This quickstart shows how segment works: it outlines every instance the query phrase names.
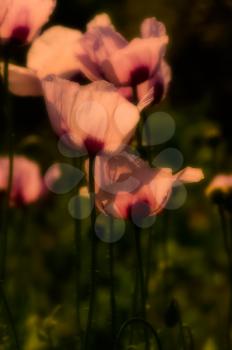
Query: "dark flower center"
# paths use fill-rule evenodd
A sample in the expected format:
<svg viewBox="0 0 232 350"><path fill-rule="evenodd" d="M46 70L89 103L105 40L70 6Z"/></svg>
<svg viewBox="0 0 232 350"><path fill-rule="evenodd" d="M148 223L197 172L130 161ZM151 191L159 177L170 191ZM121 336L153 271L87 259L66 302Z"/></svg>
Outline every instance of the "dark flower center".
<svg viewBox="0 0 232 350"><path fill-rule="evenodd" d="M30 30L28 26L18 26L14 28L11 34L11 41L12 41L18 44L24 44L29 36Z"/></svg>
<svg viewBox="0 0 232 350"><path fill-rule="evenodd" d="M100 152L102 151L104 147L104 143L96 138L91 137L87 137L84 142L84 144L90 156L95 156Z"/></svg>
<svg viewBox="0 0 232 350"><path fill-rule="evenodd" d="M19 191L18 190L13 199L13 202L16 207L20 207L24 206L24 200L21 192Z"/></svg>
<svg viewBox="0 0 232 350"><path fill-rule="evenodd" d="M150 205L148 201L146 200L141 200L131 205L129 205L127 209L127 218L135 222L142 220L148 216L149 216L150 212Z"/></svg>
<svg viewBox="0 0 232 350"><path fill-rule="evenodd" d="M75 73L71 76L70 76L69 80L73 82L76 82L82 85L86 84L87 82L87 80L85 76L80 72L77 72Z"/></svg>
<svg viewBox="0 0 232 350"><path fill-rule="evenodd" d="M149 79L149 68L146 66L139 66L131 72L131 85L134 86L135 86Z"/></svg>

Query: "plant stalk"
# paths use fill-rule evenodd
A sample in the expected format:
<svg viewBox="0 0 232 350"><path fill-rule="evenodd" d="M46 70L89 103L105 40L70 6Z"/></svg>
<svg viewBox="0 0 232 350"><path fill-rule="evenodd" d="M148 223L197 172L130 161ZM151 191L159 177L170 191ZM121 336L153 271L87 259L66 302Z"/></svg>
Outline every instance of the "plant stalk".
<svg viewBox="0 0 232 350"><path fill-rule="evenodd" d="M114 266L114 244L113 242L109 242L109 258L110 278L110 295L111 315L111 329L112 339L112 343L114 343L115 334L116 330L116 306L115 287L114 278L115 270L114 272L115 267ZM113 219L111 216L110 221L110 233L113 238L114 231L114 228Z"/></svg>
<svg viewBox="0 0 232 350"><path fill-rule="evenodd" d="M229 297L228 312L227 316L226 335L226 345L228 350L232 349L231 329L232 325L232 256L230 240L231 241L230 233L228 228L228 224L225 210L222 205L219 205L218 207L222 230L223 235L224 247L227 257L228 262L229 286Z"/></svg>
<svg viewBox="0 0 232 350"><path fill-rule="evenodd" d="M76 274L75 278L76 300L76 315L77 329L78 345L81 345L76 349L82 349L83 337L83 333L81 321L81 282L82 262L82 258L81 254L82 250L82 244L81 225L81 221L77 219L74 219L74 229L75 251L76 264L75 268ZM81 168L82 166L82 161L79 159L77 162L75 158L72 164L76 167ZM78 185L77 190L77 194L79 194L80 186L81 185Z"/></svg>
<svg viewBox="0 0 232 350"><path fill-rule="evenodd" d="M11 331L16 350L19 350L20 348L15 325L11 310L8 302L4 287L6 272L7 245L7 239L10 221L10 198L12 189L13 175L14 142L13 123L10 102L10 97L8 88L9 82L9 58L6 53L4 60L4 76L3 80L4 86L5 108L5 112L6 126L7 130L6 132L8 147L9 162L8 175L8 180L7 189L2 216L2 224L0 234L0 295L8 321L9 327Z"/></svg>
<svg viewBox="0 0 232 350"><path fill-rule="evenodd" d="M94 202L93 208L91 212L91 225L92 229L91 238L91 281L89 307L85 337L84 342L84 350L88 350L90 342L90 336L92 328L93 319L95 303L96 299L96 280L97 258L97 237L95 233L96 212L95 201L95 193L94 170L94 164L95 158L90 156L89 161L89 191L91 198Z"/></svg>
<svg viewBox="0 0 232 350"><path fill-rule="evenodd" d="M135 230L134 228L135 245L137 262L138 276L138 281L139 285L141 302L140 307L140 313L142 318L146 321L146 293L144 276L143 265L143 261L141 247L141 230L135 225L134 224ZM146 328L145 331L145 340L146 350L150 349L149 348L149 338Z"/></svg>

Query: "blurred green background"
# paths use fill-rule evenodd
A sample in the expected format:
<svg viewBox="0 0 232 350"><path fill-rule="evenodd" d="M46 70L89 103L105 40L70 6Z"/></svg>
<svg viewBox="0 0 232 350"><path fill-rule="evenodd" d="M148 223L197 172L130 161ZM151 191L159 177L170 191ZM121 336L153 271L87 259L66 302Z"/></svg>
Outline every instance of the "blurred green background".
<svg viewBox="0 0 232 350"><path fill-rule="evenodd" d="M166 211L155 220L152 236L152 258L150 264L151 275L149 288L148 319L160 332L165 349L181 349L178 338L178 326L168 330L164 321L165 312L172 298L178 300L183 322L191 328L196 349L208 350L225 349L223 343L227 312L229 287L227 275L227 264L217 210L213 207L204 194L207 183L218 172L231 171L231 148L232 54L232 0L143 0L96 0L58 0L58 6L49 25L60 24L84 30L86 24L94 15L103 11L109 14L119 31L129 38L138 35L141 21L146 17L154 16L165 23L170 37L168 60L173 70L173 79L167 99L157 109L170 114L176 122L176 134L170 141L153 149L157 153L169 147L177 147L184 156L185 164L204 168L206 182L188 187L188 196L185 205L178 210ZM33 206L12 212L11 228L9 234L7 269L7 292L21 342L24 350L69 350L75 347L76 337L75 283L76 275L76 263L74 237L74 221L68 211L68 202L72 194L54 195ZM12 97L15 128L16 150L37 160L44 171L56 161L70 163L71 159L63 157L58 150L56 137L51 129L43 101L39 98L24 98ZM129 230L115 246L116 261L115 272L118 311L117 324L119 325L131 315L131 305L135 273L133 237ZM98 292L98 301L94 316L95 341L92 348L106 349L110 348L109 281L109 244L99 241ZM83 323L86 319L89 288L89 220L83 220L82 265L81 311ZM0 350L13 349L12 337L5 321L3 309L1 304ZM25 63L26 49L22 49L15 59L17 63ZM144 258L146 258L148 230L143 231ZM1 120L1 139L4 132L4 124Z"/></svg>

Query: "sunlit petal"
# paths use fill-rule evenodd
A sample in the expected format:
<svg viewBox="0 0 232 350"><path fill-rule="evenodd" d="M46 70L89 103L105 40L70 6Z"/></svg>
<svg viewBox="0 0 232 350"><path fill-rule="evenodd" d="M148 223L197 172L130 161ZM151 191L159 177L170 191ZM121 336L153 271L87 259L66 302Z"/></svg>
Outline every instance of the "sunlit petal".
<svg viewBox="0 0 232 350"><path fill-rule="evenodd" d="M40 96L42 93L42 87L40 81L34 71L30 69L23 67L18 66L11 64L10 63L8 67L9 81L9 90L14 94L20 96ZM2 77L3 75L3 65L4 64L0 63L0 71Z"/></svg>
<svg viewBox="0 0 232 350"><path fill-rule="evenodd" d="M54 26L43 32L43 34L37 38L36 38L28 52L27 62L27 66L37 72L38 76L42 78L49 74L65 75L70 75L78 72L79 70L78 61L75 55L75 53L78 41L82 35L80 31L72 29L62 26Z"/></svg>

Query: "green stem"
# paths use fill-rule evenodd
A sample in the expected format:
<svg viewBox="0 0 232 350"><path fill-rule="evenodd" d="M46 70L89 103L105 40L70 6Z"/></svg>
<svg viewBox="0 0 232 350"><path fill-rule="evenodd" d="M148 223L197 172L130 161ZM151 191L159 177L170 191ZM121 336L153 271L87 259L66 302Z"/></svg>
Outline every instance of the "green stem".
<svg viewBox="0 0 232 350"><path fill-rule="evenodd" d="M114 349L115 350L119 349L120 343L121 338L124 332L127 327L137 323L143 325L146 331L149 330L152 334L153 335L156 342L157 348L159 350L163 350L162 345L157 332L152 326L151 324L142 318L136 317L134 317L124 322L121 327L116 338Z"/></svg>
<svg viewBox="0 0 232 350"><path fill-rule="evenodd" d="M13 126L12 117L10 111L9 95L8 88L8 67L9 63L7 57L4 64L4 78L5 100L5 111L7 130L6 135L7 133L8 140L9 156L8 181L3 213L2 217L2 221L0 245L1 252L0 253L0 279L2 282L5 278L6 257L7 245L7 235L9 226L9 222L10 208L9 208L11 189L12 189L13 171L13 155L14 151L13 146Z"/></svg>
<svg viewBox="0 0 232 350"><path fill-rule="evenodd" d="M190 327L185 327L186 330L188 334L189 344L189 350L194 350L194 348L195 348L193 335L191 330Z"/></svg>
<svg viewBox="0 0 232 350"><path fill-rule="evenodd" d="M146 139L147 142L145 147L142 146L143 150L143 154L144 154L146 158L149 163L149 164L152 168L153 154L153 145L151 144L152 140L152 138L151 131L147 122L148 117L146 112L144 110L142 113L143 128L145 133Z"/></svg>
<svg viewBox="0 0 232 350"><path fill-rule="evenodd" d="M132 312L132 316L135 316L137 313L138 300L139 288L138 274L138 270L136 267L135 276L135 284L133 294Z"/></svg>
<svg viewBox="0 0 232 350"><path fill-rule="evenodd" d="M186 341L185 336L183 323L181 318L180 317L179 324L179 328L181 339L182 345L182 349L184 350L188 350L188 348L186 344Z"/></svg>
<svg viewBox="0 0 232 350"><path fill-rule="evenodd" d="M97 237L95 233L96 210L95 204L95 194L94 171L94 157L90 157L89 160L89 191L91 196L91 200L93 200L94 202L93 208L91 212L91 225L92 229L91 240L91 286L90 295L89 308L87 322L85 338L84 343L84 350L88 350L89 346L91 329L92 329L93 318L95 301L96 297L96 285L97 251Z"/></svg>
<svg viewBox="0 0 232 350"><path fill-rule="evenodd" d="M110 241L109 246L109 255L110 275L110 295L111 315L111 322L112 342L114 342L116 327L116 302L115 293L114 274L114 245L113 241L112 244ZM110 221L111 234L113 237L114 230L113 219L111 216Z"/></svg>
<svg viewBox="0 0 232 350"><path fill-rule="evenodd" d="M10 108L10 103L9 99L10 97L8 89L9 81L9 70L8 72L9 62L8 55L6 55L4 62L4 86L5 108L5 112L7 132L6 133L8 139L9 156L8 183L7 187L7 191L5 199L2 221L0 240L0 296L3 303L4 307L15 345L16 350L20 349L15 326L13 318L4 289L5 276L6 272L7 241L8 232L10 220L10 210L9 206L12 187L13 177L13 162L14 152L13 141L14 137L13 130L13 123L12 116Z"/></svg>
<svg viewBox="0 0 232 350"><path fill-rule="evenodd" d="M13 168L14 148L14 138L13 121L12 117L10 101L10 97L8 88L9 82L9 74L8 70L9 64L8 58L6 58L4 66L4 77L5 95L6 103L5 108L7 123L7 132L9 152L9 174L8 178L7 197L7 202L6 207L9 208L10 196L12 187L13 177Z"/></svg>
<svg viewBox="0 0 232 350"><path fill-rule="evenodd" d="M136 137L138 151L142 153L142 126L141 119L140 119L137 126L135 133L135 137ZM138 101L137 94L136 86L134 86L132 90L133 96L132 95L132 100L135 105L137 105Z"/></svg>
<svg viewBox="0 0 232 350"><path fill-rule="evenodd" d="M76 348L80 349L82 348L83 338L83 334L81 322L81 276L82 266L81 264L82 260L81 256L82 248L81 222L80 220L76 219L74 219L74 234L75 242L76 270L76 277L75 275L76 283L76 313L77 329L78 345L81 345ZM82 165L82 162L80 158L78 161L75 158L73 161L73 165L79 169L81 169ZM77 192L78 195L79 193L80 185L78 185Z"/></svg>
<svg viewBox="0 0 232 350"><path fill-rule="evenodd" d="M178 338L181 345L181 349L183 350L187 350L192 348L191 346L191 342L190 340L189 344L190 342L189 347L186 341L185 330L186 329L188 329L188 335L190 335L190 331L191 332L189 328L184 326L183 324L181 312L179 304L177 300L175 299L173 299L173 305L175 308L175 310L176 316L178 320Z"/></svg>
<svg viewBox="0 0 232 350"><path fill-rule="evenodd" d="M138 276L138 270L136 267L135 276L135 282L134 289L132 297L132 313L131 311L132 317L133 317L137 316L137 312L138 298L139 289ZM134 334L134 328L132 327L131 326L129 340L129 344L133 344Z"/></svg>
<svg viewBox="0 0 232 350"><path fill-rule="evenodd" d="M146 295L145 284L143 267L143 263L141 247L141 232L140 228L135 225L134 226L135 246L137 259L138 279L140 292L141 302L140 309L141 315L144 320L146 320ZM146 329L145 332L145 340L146 350L150 349L149 348L149 339Z"/></svg>
<svg viewBox="0 0 232 350"><path fill-rule="evenodd" d="M76 265L76 308L77 328L77 334L81 349L82 343L82 334L81 319L81 315L80 311L81 307L80 295L81 279L81 243L82 239L81 236L81 232L80 221L76 219L75 220L75 235Z"/></svg>
<svg viewBox="0 0 232 350"><path fill-rule="evenodd" d="M8 323L10 327L14 342L16 350L20 350L19 342L18 341L17 334L15 326L13 317L8 302L4 289L3 283L1 281L0 283L0 293L1 299L3 303L5 311L8 321Z"/></svg>
<svg viewBox="0 0 232 350"><path fill-rule="evenodd" d="M229 295L229 299L228 318L228 345L231 350L232 346L231 332L232 322L232 248L231 244L232 238L232 214L230 214L229 222L228 237L228 242L229 246L228 251L228 256L229 274L229 282L230 286Z"/></svg>
<svg viewBox="0 0 232 350"><path fill-rule="evenodd" d="M135 241L136 254L137 260L137 264L139 280L140 293L141 297L141 301L140 310L142 317L146 319L146 309L145 286L144 279L143 264L141 248L141 239L140 235L141 235L140 229L136 227L134 231Z"/></svg>
<svg viewBox="0 0 232 350"><path fill-rule="evenodd" d="M170 233L171 221L171 214L167 209L163 216L162 229L162 241L161 246L162 244L162 256L164 264L162 275L161 287L163 291L162 295L165 296L166 294L166 297L170 295L171 298L171 296L170 291L171 293L170 286L170 279L172 272L170 269L169 263L168 242L168 238ZM166 304L165 297L163 301L165 305Z"/></svg>
<svg viewBox="0 0 232 350"><path fill-rule="evenodd" d="M147 258L146 269L145 282L145 286L146 300L147 300L149 293L149 283L151 271L152 260L153 242L152 238L153 234L153 227L151 227L149 231L147 243L146 254Z"/></svg>
<svg viewBox="0 0 232 350"><path fill-rule="evenodd" d="M228 229L227 221L224 209L222 205L219 205L218 207L220 219L221 220L221 224L223 236L224 248L227 255L229 265L230 263L231 265L231 254L230 239Z"/></svg>
<svg viewBox="0 0 232 350"><path fill-rule="evenodd" d="M232 349L231 329L232 323L232 258L230 242L230 236L228 228L227 220L225 212L223 206L219 205L218 209L219 211L219 215L221 220L222 232L223 234L224 246L228 261L229 285L229 298L228 313L227 318L226 337L226 342L227 348L228 350Z"/></svg>

